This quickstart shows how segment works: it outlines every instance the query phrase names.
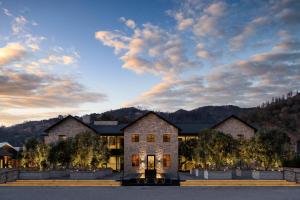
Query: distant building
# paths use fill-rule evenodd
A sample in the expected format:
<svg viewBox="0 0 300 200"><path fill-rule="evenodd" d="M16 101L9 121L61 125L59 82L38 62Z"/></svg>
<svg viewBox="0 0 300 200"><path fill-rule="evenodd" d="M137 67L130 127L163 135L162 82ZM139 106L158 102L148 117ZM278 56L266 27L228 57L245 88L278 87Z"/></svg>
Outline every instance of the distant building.
<svg viewBox="0 0 300 200"><path fill-rule="evenodd" d="M8 143L6 142L2 142L4 143L0 143L0 168L13 168L17 166L17 159L19 148L14 147Z"/></svg>
<svg viewBox="0 0 300 200"><path fill-rule="evenodd" d="M124 170L124 174L137 173L143 173L148 170L154 170L159 173L177 173L178 169L178 143L184 141L197 137L202 130L210 128L218 130L231 135L236 139L241 138L249 139L255 135L256 128L247 123L235 116L231 116L216 124L178 123L175 124L171 122L154 112L148 112L129 124L119 124L115 121L111 122L99 122L87 124L80 120L72 116L68 116L45 130L46 134L44 140L47 144L75 136L80 133L88 131L106 137L111 154L108 166L117 171Z"/></svg>

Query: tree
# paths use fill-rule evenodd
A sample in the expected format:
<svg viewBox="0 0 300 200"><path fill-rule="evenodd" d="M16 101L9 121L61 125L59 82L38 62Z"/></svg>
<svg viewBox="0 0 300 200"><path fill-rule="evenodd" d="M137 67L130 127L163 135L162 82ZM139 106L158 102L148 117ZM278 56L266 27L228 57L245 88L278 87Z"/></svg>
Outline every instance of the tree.
<svg viewBox="0 0 300 200"><path fill-rule="evenodd" d="M207 129L200 133L199 136L196 149L197 155L197 162L204 168L220 169L223 167L232 167L236 163L237 159L237 141L232 138L232 136L213 130Z"/></svg>
<svg viewBox="0 0 300 200"><path fill-rule="evenodd" d="M62 167L69 168L72 158L72 156L74 152L73 140L70 138L68 139L63 141L59 141L58 143L52 145L49 154L48 159L49 161L52 165L55 168L59 166Z"/></svg>
<svg viewBox="0 0 300 200"><path fill-rule="evenodd" d="M33 139L29 139L25 144L25 149L22 153L21 165L24 167L34 167L39 169L40 170L45 169L48 165L48 158L49 146L38 140L34 138Z"/></svg>
<svg viewBox="0 0 300 200"><path fill-rule="evenodd" d="M179 147L178 152L181 157L180 161L180 169L184 169L185 164L187 164L189 162L193 162L196 156L195 147L196 149L197 143L197 139L192 139L188 140L179 142Z"/></svg>
<svg viewBox="0 0 300 200"><path fill-rule="evenodd" d="M100 167L102 164L106 163L109 157L107 145L105 141L101 139L102 138L90 132L83 132L85 133L78 134L74 139L74 151L72 157L72 166L76 168L83 169L88 169Z"/></svg>

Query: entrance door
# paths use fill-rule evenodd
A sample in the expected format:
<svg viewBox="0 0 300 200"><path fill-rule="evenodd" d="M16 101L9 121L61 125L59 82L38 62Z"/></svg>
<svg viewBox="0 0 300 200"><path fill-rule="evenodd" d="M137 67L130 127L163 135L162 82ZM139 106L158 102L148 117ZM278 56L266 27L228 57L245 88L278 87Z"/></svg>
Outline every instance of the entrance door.
<svg viewBox="0 0 300 200"><path fill-rule="evenodd" d="M147 170L155 170L155 155L148 155L147 158Z"/></svg>

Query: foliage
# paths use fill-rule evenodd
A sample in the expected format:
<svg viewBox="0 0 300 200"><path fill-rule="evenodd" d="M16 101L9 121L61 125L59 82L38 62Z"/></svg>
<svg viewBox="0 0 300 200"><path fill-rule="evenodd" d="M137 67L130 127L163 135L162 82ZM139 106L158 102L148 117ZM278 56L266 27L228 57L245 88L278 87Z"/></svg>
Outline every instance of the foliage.
<svg viewBox="0 0 300 200"><path fill-rule="evenodd" d="M240 144L239 151L240 167L252 168L252 167L264 169L272 169L282 167L282 162L288 159L292 156L289 137L283 132L279 130L275 129L267 130L258 133L250 140L242 140Z"/></svg>
<svg viewBox="0 0 300 200"><path fill-rule="evenodd" d="M107 163L109 157L107 145L105 141L101 139L101 137L93 134L89 132L84 132L86 133L78 134L74 139L74 151L72 157L72 166L79 169L85 169L96 168L100 167L104 164Z"/></svg>
<svg viewBox="0 0 300 200"><path fill-rule="evenodd" d="M186 164L190 164L189 165L193 162L196 155L194 154L196 154L195 150L197 145L197 140L195 139L189 139L191 140L181 141L179 143L179 147L178 152L182 159L180 163L180 169L183 169Z"/></svg>
<svg viewBox="0 0 300 200"><path fill-rule="evenodd" d="M74 150L73 143L72 139L68 139L64 141L60 141L57 143L52 145L50 150L49 153L48 159L54 168L59 167L57 166L69 168Z"/></svg>
<svg viewBox="0 0 300 200"><path fill-rule="evenodd" d="M237 141L232 138L232 136L213 130L207 129L200 133L198 138L196 150L196 160L202 168L216 169L220 169L223 167L227 167L232 166L236 163L237 159Z"/></svg>
<svg viewBox="0 0 300 200"><path fill-rule="evenodd" d="M25 149L22 153L21 165L24 167L32 167L37 168L40 170L45 169L48 165L48 159L47 161L49 150L49 146L44 144L44 143L35 139L29 139L25 144Z"/></svg>

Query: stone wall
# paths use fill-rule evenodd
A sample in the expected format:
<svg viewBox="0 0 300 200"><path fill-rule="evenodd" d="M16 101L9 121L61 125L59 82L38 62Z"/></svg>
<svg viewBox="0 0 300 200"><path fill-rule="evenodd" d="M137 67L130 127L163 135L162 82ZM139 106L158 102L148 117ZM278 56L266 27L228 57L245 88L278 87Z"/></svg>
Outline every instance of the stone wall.
<svg viewBox="0 0 300 200"><path fill-rule="evenodd" d="M65 135L67 138L76 136L78 134L84 132L94 132L93 130L74 119L72 118L68 118L61 123L54 127L48 132L48 136L45 136L45 143L47 144L55 142L57 142L59 138L59 135Z"/></svg>
<svg viewBox="0 0 300 200"><path fill-rule="evenodd" d="M154 114L151 113L141 119L134 124L128 127L124 131L124 174L126 175L132 173L143 173L147 167L147 155L155 155L155 167L158 173L171 173L175 174L178 170L178 129L172 125L163 120ZM163 168L163 154L169 154L171 158L171 168ZM131 159L133 154L138 154L140 157L140 163L139 167L132 167ZM151 143L147 142L147 134L155 134L155 142ZM139 134L139 142L131 142L131 134ZM170 134L171 138L170 142L163 142L163 134Z"/></svg>
<svg viewBox="0 0 300 200"><path fill-rule="evenodd" d="M221 132L231 135L233 138L237 139L240 137L237 135L243 135L245 139L249 139L254 136L255 130L250 127L244 123L239 120L232 117L215 127L215 129Z"/></svg>
<svg viewBox="0 0 300 200"><path fill-rule="evenodd" d="M0 170L0 183L12 182L17 180L18 178L19 173L18 170L14 169L2 169L4 170Z"/></svg>

